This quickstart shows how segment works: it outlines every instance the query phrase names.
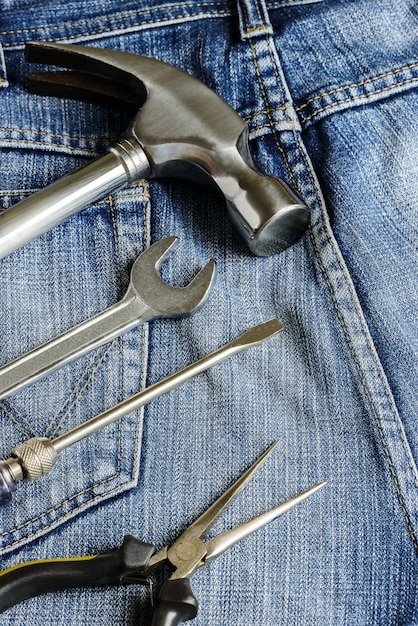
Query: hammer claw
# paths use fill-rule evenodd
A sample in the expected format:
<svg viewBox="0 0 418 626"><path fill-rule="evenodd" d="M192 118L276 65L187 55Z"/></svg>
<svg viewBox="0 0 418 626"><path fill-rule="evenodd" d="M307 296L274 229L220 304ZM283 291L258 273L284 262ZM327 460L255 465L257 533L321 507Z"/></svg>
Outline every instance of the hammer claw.
<svg viewBox="0 0 418 626"><path fill-rule="evenodd" d="M146 96L135 93L123 83L115 81L109 78L99 77L93 74L74 70L75 71L50 71L30 73L27 76L26 86L30 92L38 95L70 98L101 105L107 105L113 108L126 110L133 115L144 103Z"/></svg>
<svg viewBox="0 0 418 626"><path fill-rule="evenodd" d="M62 72L41 72L28 75L28 84L34 92L43 95L67 96L73 98L85 100L85 95L91 92L98 95L92 101L102 103L109 91L113 100L116 96L122 102L127 98L137 104L135 112L139 109L146 100L147 96L145 85L135 74L116 66L107 59L107 55L113 55L113 51L88 47L40 42L27 43L25 50L25 58L28 62L64 68L72 71ZM36 87L41 84L50 86L51 92L47 92L45 86L40 92ZM71 88L69 92L60 91L60 85L64 88ZM134 56L129 54L120 52L121 55Z"/></svg>

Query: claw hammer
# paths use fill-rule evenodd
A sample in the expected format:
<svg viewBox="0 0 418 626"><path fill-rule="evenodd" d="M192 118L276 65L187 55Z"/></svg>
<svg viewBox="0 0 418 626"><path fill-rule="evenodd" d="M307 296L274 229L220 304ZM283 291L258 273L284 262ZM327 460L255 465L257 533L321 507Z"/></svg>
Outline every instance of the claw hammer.
<svg viewBox="0 0 418 626"><path fill-rule="evenodd" d="M127 106L137 112L124 138L96 160L11 207L0 214L0 259L57 225L90 203L126 185L147 177L173 176L215 184L222 193L232 222L253 253L259 256L268 256L288 248L301 236L308 226L309 212L305 204L283 180L260 173L254 165L248 146L248 128L239 115L216 93L186 72L161 61L121 51L67 44L33 42L26 45L26 59L30 62L51 64L71 71L40 72L28 75L28 89L39 94L71 97Z"/></svg>

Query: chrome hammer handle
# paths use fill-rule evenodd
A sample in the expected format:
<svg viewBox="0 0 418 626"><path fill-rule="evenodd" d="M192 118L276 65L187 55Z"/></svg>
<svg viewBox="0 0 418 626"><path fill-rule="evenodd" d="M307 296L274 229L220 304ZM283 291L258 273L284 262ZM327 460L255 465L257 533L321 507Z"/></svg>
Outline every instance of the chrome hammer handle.
<svg viewBox="0 0 418 626"><path fill-rule="evenodd" d="M0 214L0 259L63 222L67 218L90 203L135 180L148 176L150 172L148 160L136 139L122 140L99 158L13 206Z"/></svg>

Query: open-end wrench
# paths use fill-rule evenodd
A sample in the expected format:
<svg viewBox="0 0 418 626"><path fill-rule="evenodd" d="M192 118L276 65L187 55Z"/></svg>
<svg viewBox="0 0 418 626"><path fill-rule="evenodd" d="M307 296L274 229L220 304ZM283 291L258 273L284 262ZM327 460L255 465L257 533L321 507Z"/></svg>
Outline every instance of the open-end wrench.
<svg viewBox="0 0 418 626"><path fill-rule="evenodd" d="M141 178L173 176L213 184L223 193L230 219L255 255L265 256L279 252L292 245L306 230L309 220L309 211L304 202L280 179L260 173L255 166L248 147L248 127L236 112L211 89L187 73L164 62L116 50L35 41L26 45L26 57L30 62L51 64L74 70L62 72L42 72L29 75L28 89L40 94L72 97L115 105L135 113L135 118L124 139L115 145L100 158L15 205L0 214L0 259L52 228L91 202Z"/></svg>
<svg viewBox="0 0 418 626"><path fill-rule="evenodd" d="M158 318L174 318L188 316L202 305L208 294L215 276L215 263L212 259L200 271L189 285L181 288L170 286L161 279L158 270L177 240L176 237L168 237L154 244L139 256L132 267L130 284L125 295L118 303L12 362L0 368L0 398L10 395L41 378L48 373L66 364L135 327L140 323Z"/></svg>

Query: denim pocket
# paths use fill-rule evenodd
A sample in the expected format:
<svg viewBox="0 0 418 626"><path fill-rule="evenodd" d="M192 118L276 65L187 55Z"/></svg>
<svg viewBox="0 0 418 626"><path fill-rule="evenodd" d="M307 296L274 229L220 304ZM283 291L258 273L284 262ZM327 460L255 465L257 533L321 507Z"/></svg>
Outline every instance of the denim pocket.
<svg viewBox="0 0 418 626"><path fill-rule="evenodd" d="M128 285L130 269L135 259L148 243L149 201L148 186L144 183L98 202L2 261L0 314L2 326L0 363L4 364L111 305L123 296ZM55 372L11 397L0 401L1 455L6 459L16 444L34 436L55 437L90 418L99 413L139 390L143 382L146 354L147 333L143 325L135 329ZM68 449L60 455L52 472L38 481L19 484L12 505L2 511L1 545L4 552L39 536L99 501L129 489L137 480L141 432L141 412L136 412ZM62 155L20 154L20 163L35 163L39 173L47 158L49 169L63 159ZM21 191L3 191L0 196L0 206L5 209L23 196Z"/></svg>

